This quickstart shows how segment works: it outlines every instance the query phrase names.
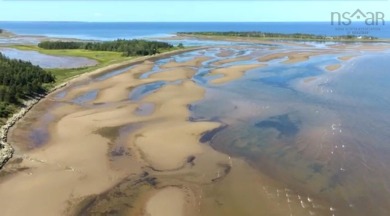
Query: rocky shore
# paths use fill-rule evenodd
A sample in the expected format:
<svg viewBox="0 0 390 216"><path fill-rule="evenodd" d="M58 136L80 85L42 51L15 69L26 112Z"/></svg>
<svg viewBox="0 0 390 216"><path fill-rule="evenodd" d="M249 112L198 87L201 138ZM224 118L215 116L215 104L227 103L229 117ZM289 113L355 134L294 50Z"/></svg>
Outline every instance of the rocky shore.
<svg viewBox="0 0 390 216"><path fill-rule="evenodd" d="M57 90L67 85L67 83L63 83L50 90L47 94L41 95L36 97L36 98L29 100L24 103L25 106L18 112L8 119L6 123L0 128L0 169L6 164L8 160L12 158L14 151L14 150L11 145L7 142L7 136L8 132L13 125L19 120L36 104L48 94Z"/></svg>

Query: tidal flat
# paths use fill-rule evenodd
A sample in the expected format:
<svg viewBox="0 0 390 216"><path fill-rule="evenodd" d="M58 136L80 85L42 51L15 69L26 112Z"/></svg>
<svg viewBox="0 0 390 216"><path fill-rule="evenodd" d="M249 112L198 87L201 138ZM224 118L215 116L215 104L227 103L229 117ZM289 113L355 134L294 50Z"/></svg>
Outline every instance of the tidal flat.
<svg viewBox="0 0 390 216"><path fill-rule="evenodd" d="M388 90L390 47L386 44L346 44L318 46L289 43L273 45L265 44L221 46L208 47L171 56L144 61L126 68L85 77L50 95L30 111L10 132L9 141L16 149L15 157L4 167L4 174L0 178L0 205L3 215L149 215L153 216L222 215L386 215L390 210L390 175L388 155L390 148L387 144L390 119L387 115L390 108Z"/></svg>

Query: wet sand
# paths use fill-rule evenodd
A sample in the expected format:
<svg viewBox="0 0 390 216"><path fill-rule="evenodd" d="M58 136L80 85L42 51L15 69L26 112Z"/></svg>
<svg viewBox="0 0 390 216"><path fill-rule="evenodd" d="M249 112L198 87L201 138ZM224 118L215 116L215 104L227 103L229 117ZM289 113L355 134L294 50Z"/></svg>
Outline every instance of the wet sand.
<svg viewBox="0 0 390 216"><path fill-rule="evenodd" d="M162 65L159 70L142 80L139 75L150 72L156 65L155 60L147 61L139 60L128 71L102 80L91 79L91 74L81 76L71 82L63 97L57 99L55 94L51 94L35 108L11 131L10 138L11 143L16 149L15 157L6 166L0 178L0 194L2 215L149 215L153 216L178 215L291 215L328 215L334 212L329 207L329 203L320 196L308 196L307 190L300 188L295 190L286 186L285 182L277 180L277 169L274 176L259 172L242 159L229 156L215 150L208 145L200 142L205 134L224 125L217 121L193 119L188 106L203 99L206 93L205 88L194 81L194 77L199 67L210 59L209 57L197 57L192 60L180 62L171 61ZM238 79L248 70L267 67L265 64L239 64L243 59L236 59L237 65L211 70L212 75L223 76L210 80L211 87ZM26 148L29 142L29 127L38 127L44 124L49 132L48 140L38 148ZM175 83L163 86L136 101L129 100L129 93L137 87L159 81ZM312 53L298 51L291 52L288 62L292 64L308 60ZM97 91L95 98L74 104L74 99L91 91ZM49 113L54 117L48 124L37 121L43 113ZM145 103L153 107L147 114L139 115L139 110ZM96 76L100 73L121 66L117 65L94 72ZM265 59L283 58L286 54L282 53ZM309 83L317 77L311 77Z"/></svg>
<svg viewBox="0 0 390 216"><path fill-rule="evenodd" d="M16 137L12 143L17 148L15 156L5 169L7 173L0 180L0 197L3 201L1 205L8 206L3 210L3 215L88 215L98 213L116 212L125 215L204 215L214 211L214 202L203 201L203 189L207 190L209 184L219 185L230 172L234 162L240 170L254 171L239 160L235 161L226 155L217 152L206 145L202 145L199 141L203 133L215 129L221 125L217 122L188 121L190 114L187 105L203 98L205 90L191 81L194 70L186 67L194 63L190 61L176 67L153 74L148 79L138 79L139 74L149 71L154 63L146 62L139 64L122 74L86 85L70 85L67 89L67 95L57 100L53 94L40 103L59 103L50 110L55 119L48 124L50 135L47 142L41 148L25 149L23 143L28 142L29 137L17 132L22 125L34 123L35 111L30 112L24 121L19 122L10 137ZM125 92L135 86L156 81L157 80L181 80L180 84L165 86L136 103L128 100ZM72 99L92 89L98 89L97 98L80 105L72 103ZM138 115L134 114L141 103L149 103L154 105L154 111L148 115ZM118 142L119 128L132 125L131 133L120 135L125 137L122 141ZM225 195L223 202L230 202L235 199L235 193ZM232 183L236 185L241 185L242 178L235 178ZM253 194L260 199L266 200L265 194ZM259 66L243 66L243 70ZM104 102L107 106L92 106ZM116 151L117 145L121 145L122 151ZM122 195L115 195L120 187ZM230 188L230 185L221 185L221 188ZM197 67L203 62L197 60ZM124 200L132 206L126 206ZM235 209L235 214L242 211ZM221 213L229 210L223 208ZM106 198L113 201L105 202ZM245 206L246 202L239 203ZM166 199L168 193L171 197Z"/></svg>
<svg viewBox="0 0 390 216"><path fill-rule="evenodd" d="M135 66L127 72L102 81L93 83L87 88L80 86L70 87L66 96L60 99L61 105L50 110L56 120L50 123L50 137L48 142L41 148L28 151L27 155L18 150L14 159L20 162L8 165L9 169L18 170L22 168L29 171L17 172L4 179L0 187L1 198L7 200L2 203L8 207L4 215L58 215L72 212L74 206L78 199L84 200L90 195L102 193L130 175L138 173L141 175L146 166L149 171L180 170L190 163L189 158L203 153L204 150L198 140L203 132L219 127L219 123L209 122L188 122L189 112L187 105L203 98L204 89L194 84L190 79L194 71L184 66L154 74L147 79L138 79L137 74L149 71L154 66L150 61ZM140 103L152 103L157 108L150 115L142 116L133 114L139 105L126 100L128 92L132 87L157 80L183 80L181 84L164 87L155 93L144 98ZM131 152L131 157L126 156L118 161L114 161L107 152L112 152L113 142L115 142L115 128L121 127L125 125L137 125L149 122L143 127L134 131L126 139L124 146L125 152ZM95 100L86 102L90 104L102 103L113 104L107 107L88 108L69 103L74 98L92 88L100 90ZM147 208L153 216L161 213L153 213L156 205L165 205L166 200L159 197L167 190L163 190L152 196ZM176 191L177 199L170 201L169 211L174 211L176 215L183 215L183 197ZM31 208L23 208L13 207L12 203L29 207L29 200L33 200ZM45 100L55 100L52 96ZM18 196L22 194L23 200ZM13 188L18 188L16 192ZM161 137L164 137L163 143Z"/></svg>
<svg viewBox="0 0 390 216"><path fill-rule="evenodd" d="M309 58L321 55L331 54L335 54L341 51L336 50L311 50L313 51L301 50L303 51L283 52L279 52L262 56L262 57L258 58L258 61L262 62L266 62L279 59L285 64L293 64L303 62L308 60Z"/></svg>
<svg viewBox="0 0 390 216"><path fill-rule="evenodd" d="M146 215L155 216L181 216L185 213L184 209L185 201L184 203L185 198L185 194L181 189L173 187L169 187L162 189L155 194L148 202L146 208Z"/></svg>
<svg viewBox="0 0 390 216"><path fill-rule="evenodd" d="M254 64L250 65L242 65L232 66L221 68L215 69L209 74L214 75L222 75L222 77L214 79L211 82L214 84L223 84L239 78L243 76L244 75L246 71L257 68L265 67L267 65L265 64Z"/></svg>
<svg viewBox="0 0 390 216"><path fill-rule="evenodd" d="M324 68L328 71L335 71L339 69L340 67L341 69L341 64L332 64L334 65L329 65Z"/></svg>
<svg viewBox="0 0 390 216"><path fill-rule="evenodd" d="M221 65L229 63L232 63L240 61L250 60L252 58L248 56L240 56L242 57L238 57L227 59L222 60L215 62L214 61L214 65Z"/></svg>
<svg viewBox="0 0 390 216"><path fill-rule="evenodd" d="M192 60L185 62L178 62L172 61L168 63L161 66L161 68L166 68L183 67L195 67L201 63L202 62L207 60L209 58L205 57L199 57Z"/></svg>
<svg viewBox="0 0 390 216"><path fill-rule="evenodd" d="M352 59L358 57L354 55L349 55L351 56L346 56L338 57L339 60L344 61L348 61Z"/></svg>

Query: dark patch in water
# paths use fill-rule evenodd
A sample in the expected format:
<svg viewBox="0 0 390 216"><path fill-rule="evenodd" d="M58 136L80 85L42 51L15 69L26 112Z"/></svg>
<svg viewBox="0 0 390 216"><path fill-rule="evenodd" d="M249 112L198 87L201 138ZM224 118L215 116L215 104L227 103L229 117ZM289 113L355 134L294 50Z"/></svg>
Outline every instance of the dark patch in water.
<svg viewBox="0 0 390 216"><path fill-rule="evenodd" d="M192 112L193 110L194 112L194 105L190 104L188 104L187 107L188 110Z"/></svg>
<svg viewBox="0 0 390 216"><path fill-rule="evenodd" d="M273 86L283 88L294 89L290 87L291 80L292 81L298 79L302 79L307 77L316 76L317 76L323 73L323 71L311 65L307 65L305 68L299 67L292 67L294 68L283 66L278 66L273 68L266 71L267 73L271 73L272 75L258 79L260 82Z"/></svg>
<svg viewBox="0 0 390 216"><path fill-rule="evenodd" d="M226 127L227 129L227 125L224 125L222 126L209 131L203 133L199 141L202 143L205 143L211 141L212 138L219 132L225 129Z"/></svg>
<svg viewBox="0 0 390 216"><path fill-rule="evenodd" d="M287 137L292 137L296 135L299 131L299 127L291 120L288 114L284 114L284 115L275 116L270 118L266 120L261 121L255 124L256 127L261 128L267 129L272 128L278 131L280 134L278 138Z"/></svg>
<svg viewBox="0 0 390 216"><path fill-rule="evenodd" d="M318 163L314 163L309 166L315 174L316 173L321 173L323 169L324 165Z"/></svg>

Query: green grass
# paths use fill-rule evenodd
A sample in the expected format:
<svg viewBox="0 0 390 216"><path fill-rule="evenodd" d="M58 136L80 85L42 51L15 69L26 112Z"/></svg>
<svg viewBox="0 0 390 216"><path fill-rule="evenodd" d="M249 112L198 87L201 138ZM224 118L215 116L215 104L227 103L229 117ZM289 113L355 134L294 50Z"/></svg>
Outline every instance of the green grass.
<svg viewBox="0 0 390 216"><path fill-rule="evenodd" d="M22 50L35 51L37 51L43 54L59 56L85 57L88 58L93 59L99 62L100 63L105 63L110 62L115 60L115 61L123 59L127 59L130 57L125 57L121 55L123 54L119 52L101 51L93 51L81 49L69 49L51 50L43 49L36 46L30 45L14 45L9 47L18 49Z"/></svg>
<svg viewBox="0 0 390 216"><path fill-rule="evenodd" d="M14 45L9 47L13 48L28 51L36 51L43 54L59 56L83 57L95 60L99 63L94 66L86 67L82 68L62 69L61 68L55 69L46 69L51 72L55 75L56 79L56 83L52 85L45 86L49 88L61 83L75 76L92 71L111 64L118 63L136 58L137 57L126 57L121 55L123 54L119 52L101 51L94 51L79 49L69 49L49 50L43 49L36 46L30 45Z"/></svg>
<svg viewBox="0 0 390 216"><path fill-rule="evenodd" d="M56 82L51 84L45 84L43 87L46 89L50 89L57 85L69 80L74 77L81 74L90 72L103 67L108 66L112 64L120 63L145 56L136 56L126 57L121 55L123 54L119 52L99 51L92 51L79 49L67 50L48 50L42 49L36 46L30 45L14 45L8 47L22 50L31 51L35 51L39 52L43 54L59 56L84 57L96 60L98 63L97 65L83 68L63 69L45 69L51 72L56 78ZM10 104L8 108L10 109L11 115L19 109L18 105ZM176 50L180 50L181 48L174 47L170 49L158 50L163 53ZM7 118L0 118L0 126L4 125Z"/></svg>
<svg viewBox="0 0 390 216"><path fill-rule="evenodd" d="M143 56L134 56L128 57L122 56L122 52L100 51L93 51L81 49L67 49L51 50L43 49L33 45L14 45L9 47L12 48L29 51L36 51L43 54L58 56L83 57L98 61L98 65L87 67L82 68L64 69L46 69L55 75L56 79L56 83L44 87L49 88L64 82L75 76L85 73L90 72L95 70L112 64L119 63ZM159 53L164 53L170 51L179 50L180 48L174 47L170 49L161 49Z"/></svg>
<svg viewBox="0 0 390 216"><path fill-rule="evenodd" d="M127 58L113 59L113 60L102 63L100 63L94 66L81 68L65 69L47 69L47 71L49 71L55 75L56 79L55 85L57 85L66 81L73 77L81 74L90 72L103 67L107 66L111 64L123 62L129 60L136 58L137 57L125 57Z"/></svg>

